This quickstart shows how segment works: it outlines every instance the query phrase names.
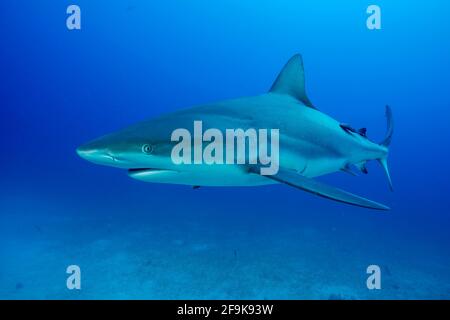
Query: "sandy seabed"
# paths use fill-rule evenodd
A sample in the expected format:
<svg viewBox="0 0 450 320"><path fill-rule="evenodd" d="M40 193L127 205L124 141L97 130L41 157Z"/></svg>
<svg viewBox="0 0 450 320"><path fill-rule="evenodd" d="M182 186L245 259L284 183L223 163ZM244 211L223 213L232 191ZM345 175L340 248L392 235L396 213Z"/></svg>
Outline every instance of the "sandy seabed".
<svg viewBox="0 0 450 320"><path fill-rule="evenodd" d="M0 298L5 299L450 299L450 276L448 260L439 249L422 244L415 245L407 241L393 241L384 235L382 242L377 242L378 235L364 233L364 229L348 228L318 221L301 223L276 223L275 217L267 217L256 220L249 219L238 223L215 217L176 215L168 214L144 221L124 216L51 216L44 222L28 213L28 219L15 219L17 212L3 215L0 284ZM382 290L368 290L366 286L366 267L371 264L378 264L382 271ZM66 285L66 267L73 264L81 267L81 290L67 290Z"/></svg>

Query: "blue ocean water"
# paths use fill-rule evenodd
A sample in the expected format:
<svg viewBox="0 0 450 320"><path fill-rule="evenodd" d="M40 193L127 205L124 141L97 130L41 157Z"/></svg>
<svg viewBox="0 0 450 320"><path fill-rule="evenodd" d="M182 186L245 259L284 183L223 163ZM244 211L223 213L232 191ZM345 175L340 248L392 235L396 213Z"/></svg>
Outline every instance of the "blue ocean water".
<svg viewBox="0 0 450 320"><path fill-rule="evenodd" d="M450 210L448 156L450 104L450 27L447 17L450 4L445 0L411 1L364 0L344 1L237 1L176 0L158 1L131 0L125 1L1 1L0 6L0 137L1 141L0 218L0 299L128 299L450 299ZM380 166L369 162L369 175L354 177L339 172L320 180L392 206L387 213L343 205L282 185L242 188L193 188L175 185L149 184L130 179L122 170L94 165L79 158L74 151L80 144L133 123L188 106L235 97L266 93L284 63L297 51L304 56L308 96L321 111L356 127L367 127L369 136L380 141L385 131L384 104L392 105L396 127L389 158L395 192L390 192ZM82 14L82 30L66 29L67 5L79 4ZM382 30L368 30L366 9L371 3L381 6ZM66 267L75 264L81 267L81 290L66 289ZM382 268L381 290L367 290L367 266L375 264Z"/></svg>

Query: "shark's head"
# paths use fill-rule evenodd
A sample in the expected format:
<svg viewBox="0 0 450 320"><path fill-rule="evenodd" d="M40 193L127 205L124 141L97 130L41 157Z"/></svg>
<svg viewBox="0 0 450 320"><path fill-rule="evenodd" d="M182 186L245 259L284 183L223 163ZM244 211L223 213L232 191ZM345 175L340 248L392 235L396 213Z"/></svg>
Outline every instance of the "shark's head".
<svg viewBox="0 0 450 320"><path fill-rule="evenodd" d="M154 134L152 136L151 123L144 123L133 126L120 131L103 136L78 147L76 151L80 157L96 164L126 169L149 168L158 168L156 169L166 168L171 165L170 154L171 145Z"/></svg>

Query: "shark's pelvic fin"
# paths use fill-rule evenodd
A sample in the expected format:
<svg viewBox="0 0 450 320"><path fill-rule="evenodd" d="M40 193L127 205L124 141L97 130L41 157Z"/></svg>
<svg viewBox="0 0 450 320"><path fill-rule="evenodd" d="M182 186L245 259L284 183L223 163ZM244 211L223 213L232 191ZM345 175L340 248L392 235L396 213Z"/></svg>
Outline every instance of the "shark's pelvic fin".
<svg viewBox="0 0 450 320"><path fill-rule="evenodd" d="M305 78L304 71L303 62L302 58L300 54L296 54L288 61L279 74L272 86L270 92L290 95L294 97L305 105L312 108L316 109L310 101L306 94L305 87Z"/></svg>
<svg viewBox="0 0 450 320"><path fill-rule="evenodd" d="M379 210L389 210L390 208L384 205L367 199L350 193L337 188L332 187L322 183L298 174L294 171L280 168L277 174L264 176L268 178L294 187L329 199L357 206ZM249 170L255 173L259 173L259 168L255 167Z"/></svg>
<svg viewBox="0 0 450 320"><path fill-rule="evenodd" d="M341 167L341 171L348 173L354 176L358 176L358 174L354 172L349 164L345 165L342 169Z"/></svg>

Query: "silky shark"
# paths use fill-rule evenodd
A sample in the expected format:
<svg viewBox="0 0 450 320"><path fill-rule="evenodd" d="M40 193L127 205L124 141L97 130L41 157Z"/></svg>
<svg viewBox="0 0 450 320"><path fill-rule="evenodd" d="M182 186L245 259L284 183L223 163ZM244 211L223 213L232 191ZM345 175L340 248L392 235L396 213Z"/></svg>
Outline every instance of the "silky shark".
<svg viewBox="0 0 450 320"><path fill-rule="evenodd" d="M333 200L362 207L381 210L389 210L387 206L322 183L313 178L339 171L354 173L353 167L367 174L365 163L370 160L376 160L382 165L392 191L392 185L387 164L388 149L393 135L393 121L391 109L386 105L387 133L382 142L376 143L367 138L365 129L355 130L350 126L337 121L320 111L311 103L306 94L303 61L301 55L296 54L288 61L279 74L268 93L256 96L227 100L181 110L133 125L119 131L101 137L77 148L78 155L92 163L126 169L130 177L147 182L182 184L194 186L252 186L281 183ZM178 128L192 128L194 121L202 121L203 129L216 128L224 131L228 128L247 128L266 129L275 128L279 129L279 168L274 175L262 175L260 171L261 164L175 164L171 156L172 149L177 142L171 141L171 134Z"/></svg>

